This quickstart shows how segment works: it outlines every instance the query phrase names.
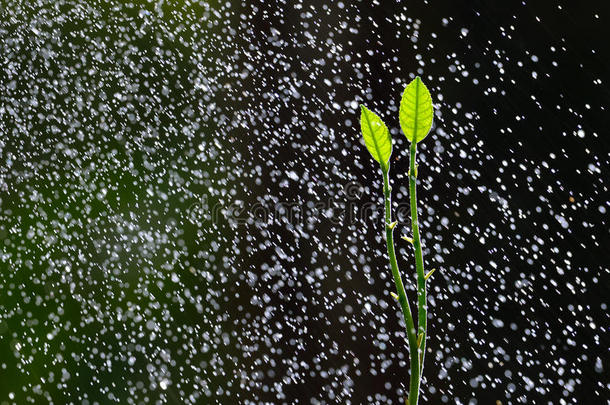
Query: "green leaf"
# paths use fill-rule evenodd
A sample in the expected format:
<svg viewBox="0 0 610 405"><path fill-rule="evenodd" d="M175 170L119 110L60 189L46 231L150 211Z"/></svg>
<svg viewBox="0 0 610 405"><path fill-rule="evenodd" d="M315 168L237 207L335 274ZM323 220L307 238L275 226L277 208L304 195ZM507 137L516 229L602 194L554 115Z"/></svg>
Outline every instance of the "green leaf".
<svg viewBox="0 0 610 405"><path fill-rule="evenodd" d="M434 114L432 102L430 94L427 88L418 76L406 86L402 96L399 113L399 119L402 130L410 142L419 142L427 136L431 128Z"/></svg>
<svg viewBox="0 0 610 405"><path fill-rule="evenodd" d="M389 161L392 150L392 141L389 131L387 127L380 117L363 105L361 105L361 129L366 146L373 158L378 162L379 162L383 171L387 171L389 166Z"/></svg>

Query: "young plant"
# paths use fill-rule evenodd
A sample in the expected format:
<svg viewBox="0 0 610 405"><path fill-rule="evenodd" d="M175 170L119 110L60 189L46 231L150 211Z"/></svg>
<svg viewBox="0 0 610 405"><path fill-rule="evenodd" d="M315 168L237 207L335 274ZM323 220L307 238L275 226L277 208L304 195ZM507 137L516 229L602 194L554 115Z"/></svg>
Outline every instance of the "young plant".
<svg viewBox="0 0 610 405"><path fill-rule="evenodd" d="M385 200L385 226L387 250L391 269L396 288L396 294L390 293L400 304L405 322L409 348L410 368L410 380L407 404L414 405L418 404L419 389L423 371L427 333L427 311L426 282L435 269L425 273L419 229L416 192L416 183L418 166L416 162L417 143L423 140L431 129L433 118L433 107L430 93L418 76L404 89L399 110L399 120L401 128L410 143L410 168L408 174L409 179L412 237L403 236L403 238L414 246L417 279L417 328L412 315L410 305L397 263L394 245L393 234L397 221L392 222L391 205L391 187L389 183L390 158L392 150L392 141L388 128L378 115L361 104L361 128L366 147L372 156L380 165L383 178L383 189Z"/></svg>

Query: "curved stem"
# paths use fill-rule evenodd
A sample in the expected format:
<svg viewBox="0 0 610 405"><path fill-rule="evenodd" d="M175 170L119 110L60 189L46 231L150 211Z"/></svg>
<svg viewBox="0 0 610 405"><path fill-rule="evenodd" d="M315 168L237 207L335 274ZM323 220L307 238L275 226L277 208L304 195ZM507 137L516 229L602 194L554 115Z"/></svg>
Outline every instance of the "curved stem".
<svg viewBox="0 0 610 405"><path fill-rule="evenodd" d="M391 189L389 185L389 169L382 168L384 185L383 185L385 200L385 218L386 240L387 248L391 269L405 322L409 346L410 368L409 405L417 405L418 399L420 380L420 369L417 344L417 336L412 315L404 286L402 282L396 259L393 237L393 226L390 225L391 221Z"/></svg>
<svg viewBox="0 0 610 405"><path fill-rule="evenodd" d="M419 370L420 376L423 375L423 369L425 353L427 333L427 311L426 282L424 270L423 256L419 230L417 206L416 185L417 172L416 165L416 155L417 147L415 142L412 142L410 149L410 169L409 173L410 193L410 204L413 240L413 244L415 252L415 257L417 274L418 296L418 338L421 334L421 342L419 346Z"/></svg>

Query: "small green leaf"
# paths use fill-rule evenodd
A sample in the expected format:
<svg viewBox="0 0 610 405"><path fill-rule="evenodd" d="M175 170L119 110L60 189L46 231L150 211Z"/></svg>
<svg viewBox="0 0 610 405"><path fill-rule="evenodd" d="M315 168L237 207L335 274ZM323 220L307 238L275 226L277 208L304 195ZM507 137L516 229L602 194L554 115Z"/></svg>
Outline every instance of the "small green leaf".
<svg viewBox="0 0 610 405"><path fill-rule="evenodd" d="M378 162L379 162L383 171L387 171L390 157L392 150L392 141L389 131L387 127L380 117L363 105L361 105L361 129L366 146L373 158Z"/></svg>
<svg viewBox="0 0 610 405"><path fill-rule="evenodd" d="M401 99L399 114L399 119L402 130L410 142L419 142L425 138L431 129L433 118L433 107L430 93L424 84L418 76L406 86Z"/></svg>
<svg viewBox="0 0 610 405"><path fill-rule="evenodd" d="M413 239L409 237L405 236L401 236L402 239L412 244L414 243Z"/></svg>
<svg viewBox="0 0 610 405"><path fill-rule="evenodd" d="M424 277L424 280L426 280L433 274L436 269L435 268L433 269L427 273Z"/></svg>

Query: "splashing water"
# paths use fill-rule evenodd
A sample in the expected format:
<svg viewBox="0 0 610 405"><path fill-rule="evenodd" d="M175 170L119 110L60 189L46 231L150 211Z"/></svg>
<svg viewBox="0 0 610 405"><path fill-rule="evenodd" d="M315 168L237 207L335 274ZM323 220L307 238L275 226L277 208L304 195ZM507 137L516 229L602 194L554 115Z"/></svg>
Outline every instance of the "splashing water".
<svg viewBox="0 0 610 405"><path fill-rule="evenodd" d="M2 1L0 13L0 403L352 403L399 404L405 400L409 368L400 310L389 293L394 290L384 251L381 185L359 134L359 104L366 103L384 118L398 146L392 158L394 211L399 219L396 235L408 233L408 148L396 117L402 88L418 74L434 94L437 124L420 148L420 224L426 260L437 269L429 293L429 335L425 377L420 403L488 404L549 403L602 403L607 397L608 208L609 144L604 135L609 104L604 2L566 5L538 2L458 5L454 2L152 2ZM413 281L412 250L398 242L397 253L404 277Z"/></svg>

